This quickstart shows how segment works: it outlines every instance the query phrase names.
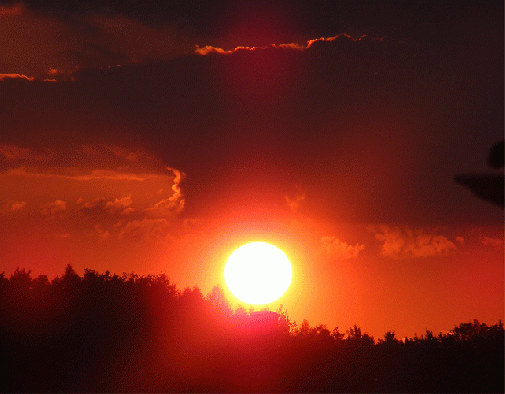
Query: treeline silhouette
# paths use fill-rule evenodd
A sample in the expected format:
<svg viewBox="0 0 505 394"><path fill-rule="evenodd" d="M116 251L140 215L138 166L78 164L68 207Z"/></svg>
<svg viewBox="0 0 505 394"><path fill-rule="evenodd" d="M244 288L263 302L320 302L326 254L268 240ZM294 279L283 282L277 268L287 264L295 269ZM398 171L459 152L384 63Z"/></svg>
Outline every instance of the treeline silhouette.
<svg viewBox="0 0 505 394"><path fill-rule="evenodd" d="M205 297L197 287L178 290L165 275L140 276L133 274L118 276L86 269L82 278L68 264L63 275L50 281L44 274L32 279L31 272L18 268L8 279L4 273L0 274L0 358L0 392L392 392L504 392L504 330L502 322L491 326L475 321L460 324L447 333L437 335L427 330L423 335L399 340L391 330L377 340L356 325L342 332L337 328L330 331L324 324L313 327L305 319L299 326L292 322L281 306L277 312L245 310L242 306L232 311L221 288L215 287Z"/></svg>

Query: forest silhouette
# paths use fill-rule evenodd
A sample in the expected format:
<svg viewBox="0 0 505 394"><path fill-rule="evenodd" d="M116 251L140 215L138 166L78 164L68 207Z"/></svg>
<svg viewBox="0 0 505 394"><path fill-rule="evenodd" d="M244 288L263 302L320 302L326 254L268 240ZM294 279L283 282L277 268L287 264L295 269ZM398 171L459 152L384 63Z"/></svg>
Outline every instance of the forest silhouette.
<svg viewBox="0 0 505 394"><path fill-rule="evenodd" d="M281 305L277 311L232 309L220 288L216 286L206 296L196 287L179 290L165 274L142 276L134 274L113 275L86 269L82 278L68 264L63 275L50 281L45 274L32 279L30 271L18 268L10 277L0 273L0 350L1 392L504 392L504 330L502 322L489 326L476 320L461 324L447 333L437 335L428 330L420 337L398 339L391 330L378 340L355 325L346 330L330 329L323 325L311 327L307 320L296 326Z"/></svg>

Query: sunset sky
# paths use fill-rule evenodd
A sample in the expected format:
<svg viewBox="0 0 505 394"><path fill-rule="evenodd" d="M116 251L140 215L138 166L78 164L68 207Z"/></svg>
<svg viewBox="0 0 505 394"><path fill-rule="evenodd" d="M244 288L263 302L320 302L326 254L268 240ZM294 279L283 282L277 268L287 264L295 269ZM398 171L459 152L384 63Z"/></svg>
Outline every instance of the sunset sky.
<svg viewBox="0 0 505 394"><path fill-rule="evenodd" d="M61 275L69 262L81 276L86 268L114 273L167 274L179 289L197 284L205 295L216 283L224 287L223 268L232 250L249 241L272 242L284 251L293 265L293 283L282 298L268 306L274 311L282 303L291 319L346 329L356 323L377 338L394 329L399 337L450 330L457 324L476 318L491 325L504 318L504 211L454 182L456 173L504 174L486 164L490 149L504 134L504 8L502 1L430 3L389 1L357 2L259 2L147 1L121 2L0 1L0 271L9 276L18 266L52 278Z"/></svg>

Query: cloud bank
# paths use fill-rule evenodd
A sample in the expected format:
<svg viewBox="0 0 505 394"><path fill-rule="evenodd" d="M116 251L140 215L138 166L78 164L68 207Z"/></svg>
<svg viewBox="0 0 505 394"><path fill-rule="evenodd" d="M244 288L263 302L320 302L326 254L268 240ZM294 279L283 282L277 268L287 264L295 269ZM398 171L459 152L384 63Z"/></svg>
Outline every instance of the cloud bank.
<svg viewBox="0 0 505 394"><path fill-rule="evenodd" d="M359 244L354 245L350 245L334 236L322 236L321 239L321 245L324 256L335 260L342 259L350 259L357 258L362 250L365 248L365 245Z"/></svg>
<svg viewBox="0 0 505 394"><path fill-rule="evenodd" d="M0 209L5 219L13 220L23 215L50 217L55 235L68 234L64 238L72 236L69 229L76 233L87 234L93 237L97 236L102 241L111 239L144 241L165 235L176 225L179 214L183 212L185 199L180 185L186 175L179 170L166 166L158 159L150 155L144 149L129 149L119 146L98 144L78 146L68 150L45 150L39 151L14 145L0 145L0 200L8 201ZM43 184L57 198L47 202L47 191L41 190L38 184Z"/></svg>
<svg viewBox="0 0 505 394"><path fill-rule="evenodd" d="M421 229L413 229L408 227L390 226L378 226L370 228L375 232L375 237L381 244L380 249L382 255L396 259L416 258L447 255L458 251L456 245L446 237L442 235L434 233L428 233Z"/></svg>

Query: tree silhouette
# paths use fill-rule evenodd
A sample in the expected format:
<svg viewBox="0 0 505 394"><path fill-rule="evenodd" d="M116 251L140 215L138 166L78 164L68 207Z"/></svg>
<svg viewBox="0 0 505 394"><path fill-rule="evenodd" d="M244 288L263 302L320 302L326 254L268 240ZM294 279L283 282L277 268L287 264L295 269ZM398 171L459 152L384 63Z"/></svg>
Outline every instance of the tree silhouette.
<svg viewBox="0 0 505 394"><path fill-rule="evenodd" d="M0 274L0 351L4 356L0 361L1 392L61 392L65 391L136 392L317 392L503 392L504 364L504 330L502 322L489 326L476 320L460 324L444 334L426 330L425 334L399 341L391 330L375 343L375 339L355 324L342 334L336 326L331 332L323 323L312 327L306 319L297 327L281 304L277 311L249 311L242 307L232 310L222 290L216 286L204 297L197 286L179 291L166 275L148 275L99 273L87 268L81 278L68 264L62 276L49 281L45 274L33 279L29 270L17 268L11 276Z"/></svg>
<svg viewBox="0 0 505 394"><path fill-rule="evenodd" d="M336 343L340 343L343 339L345 335L344 333L340 333L340 332L338 327L335 327L332 331L331 335Z"/></svg>

